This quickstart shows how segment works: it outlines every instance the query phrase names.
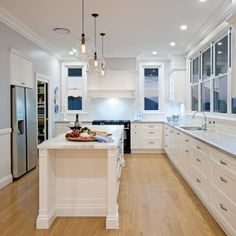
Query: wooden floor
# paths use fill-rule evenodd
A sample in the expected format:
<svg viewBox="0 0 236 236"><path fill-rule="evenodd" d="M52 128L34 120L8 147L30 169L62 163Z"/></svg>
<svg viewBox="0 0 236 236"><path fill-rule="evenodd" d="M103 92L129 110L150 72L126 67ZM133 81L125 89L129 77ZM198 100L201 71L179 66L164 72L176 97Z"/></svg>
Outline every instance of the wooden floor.
<svg viewBox="0 0 236 236"><path fill-rule="evenodd" d="M32 236L30 235L43 236L49 235L58 236L160 236L189 236L194 235L199 236L210 235L214 236L225 235L223 232L186 183L171 164L164 154L135 154L130 155L126 155L126 167L123 169L119 196L120 230L105 230L105 218L57 218L49 230L35 230L35 222L38 210L38 174L37 170L32 171L20 179L0 191L0 235L21 236Z"/></svg>

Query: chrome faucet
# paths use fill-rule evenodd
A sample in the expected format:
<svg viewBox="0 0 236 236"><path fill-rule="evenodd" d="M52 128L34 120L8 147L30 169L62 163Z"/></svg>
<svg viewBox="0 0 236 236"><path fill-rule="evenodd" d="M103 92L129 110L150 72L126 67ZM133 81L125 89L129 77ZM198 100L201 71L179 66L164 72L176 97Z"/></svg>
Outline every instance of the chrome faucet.
<svg viewBox="0 0 236 236"><path fill-rule="evenodd" d="M193 118L194 119L196 114L198 113L202 113L204 116L204 123L202 125L202 130L207 130L207 117L205 112L200 111L196 111L193 115L192 119Z"/></svg>

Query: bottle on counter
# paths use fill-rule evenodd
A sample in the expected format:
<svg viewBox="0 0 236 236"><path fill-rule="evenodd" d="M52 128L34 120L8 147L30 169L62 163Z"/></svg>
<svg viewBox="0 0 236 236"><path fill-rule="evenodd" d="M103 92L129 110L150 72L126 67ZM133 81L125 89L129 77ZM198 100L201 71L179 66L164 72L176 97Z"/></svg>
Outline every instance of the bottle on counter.
<svg viewBox="0 0 236 236"><path fill-rule="evenodd" d="M207 127L207 131L211 132L212 130L212 123L213 122L209 121Z"/></svg>
<svg viewBox="0 0 236 236"><path fill-rule="evenodd" d="M214 120L212 123L212 132L216 132L216 122Z"/></svg>
<svg viewBox="0 0 236 236"><path fill-rule="evenodd" d="M79 121L79 114L76 114L76 118L75 125L74 124L75 129L79 129L80 131L81 125Z"/></svg>

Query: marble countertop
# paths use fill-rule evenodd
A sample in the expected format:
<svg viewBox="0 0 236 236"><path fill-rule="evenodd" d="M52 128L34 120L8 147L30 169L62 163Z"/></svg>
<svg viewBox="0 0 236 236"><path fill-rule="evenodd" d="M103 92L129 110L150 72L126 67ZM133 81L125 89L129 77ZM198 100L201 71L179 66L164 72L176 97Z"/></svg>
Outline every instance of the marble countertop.
<svg viewBox="0 0 236 236"><path fill-rule="evenodd" d="M108 143L92 142L77 142L69 141L65 138L65 134L58 135L57 137L50 139L45 141L39 145L38 146L39 149L112 149L117 147L119 143L121 135L122 135L123 131L123 126L118 125L116 126L105 125L103 126L94 125L92 126L87 126L92 130L101 131L105 131L112 134L111 138L112 138L113 142Z"/></svg>
<svg viewBox="0 0 236 236"><path fill-rule="evenodd" d="M75 120L56 120L55 123L68 123L75 122ZM83 123L92 123L92 121L90 120L79 120Z"/></svg>
<svg viewBox="0 0 236 236"><path fill-rule="evenodd" d="M201 130L196 130L192 131L181 128L181 126L186 126L184 125L175 125L167 123L165 123L191 136L212 146L213 147L218 149L236 158L236 137L230 136L232 135L227 135L222 133L212 132Z"/></svg>

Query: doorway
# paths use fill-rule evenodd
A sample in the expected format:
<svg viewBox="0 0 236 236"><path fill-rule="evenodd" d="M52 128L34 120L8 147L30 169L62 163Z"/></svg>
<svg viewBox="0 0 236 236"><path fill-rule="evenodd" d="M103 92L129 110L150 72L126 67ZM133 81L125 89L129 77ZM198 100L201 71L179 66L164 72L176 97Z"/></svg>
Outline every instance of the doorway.
<svg viewBox="0 0 236 236"><path fill-rule="evenodd" d="M38 137L38 144L39 144L48 139L48 129L49 127L48 122L48 117L49 113L48 109L49 105L48 100L48 82L44 81L42 81L38 79L37 82L37 109Z"/></svg>

